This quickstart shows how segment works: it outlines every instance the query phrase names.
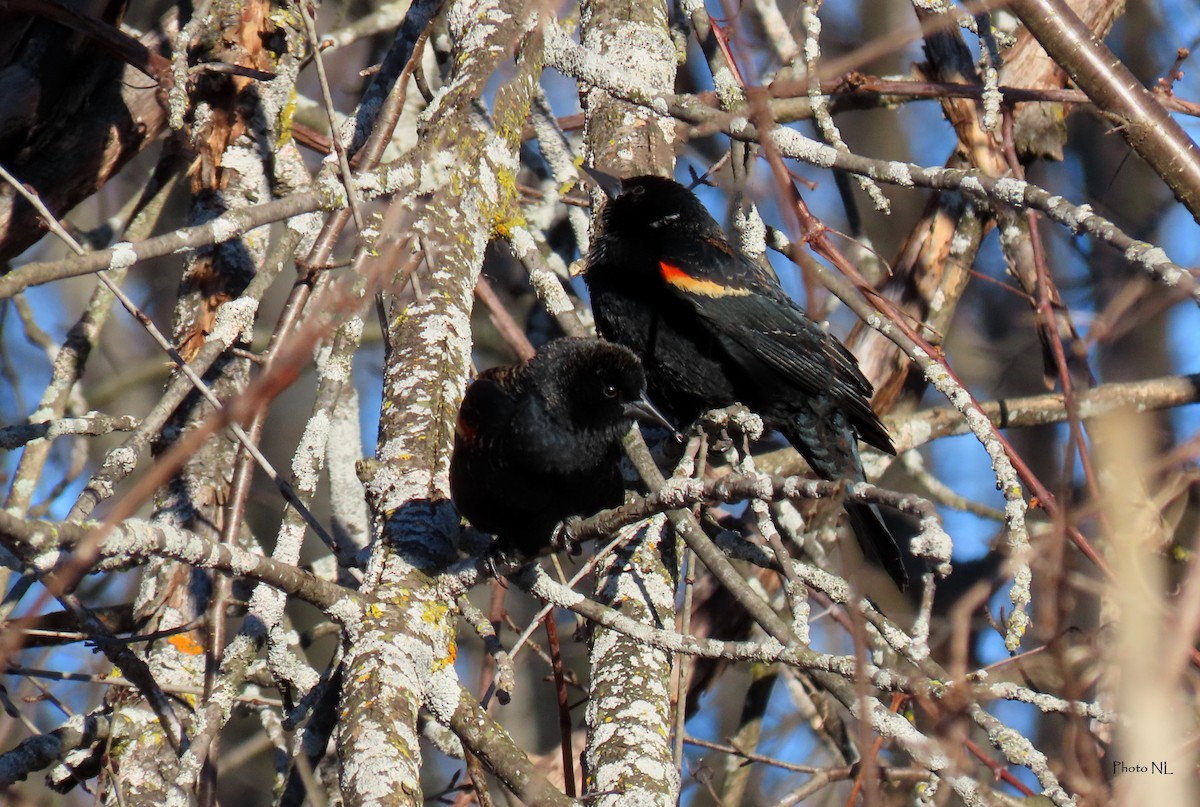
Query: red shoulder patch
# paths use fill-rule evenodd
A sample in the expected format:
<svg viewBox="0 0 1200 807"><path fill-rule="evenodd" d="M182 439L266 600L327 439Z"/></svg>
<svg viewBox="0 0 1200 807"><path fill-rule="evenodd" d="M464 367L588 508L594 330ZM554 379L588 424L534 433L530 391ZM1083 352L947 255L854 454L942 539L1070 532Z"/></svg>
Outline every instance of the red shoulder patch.
<svg viewBox="0 0 1200 807"><path fill-rule="evenodd" d="M724 285L712 280L697 278L677 266L666 261L659 260L660 275L668 284L682 291L707 297L714 298L736 296L748 296L752 292L748 289Z"/></svg>
<svg viewBox="0 0 1200 807"><path fill-rule="evenodd" d="M477 430L471 423L469 423L462 408L461 407L456 420L455 432L458 437L467 442L472 442L476 436Z"/></svg>

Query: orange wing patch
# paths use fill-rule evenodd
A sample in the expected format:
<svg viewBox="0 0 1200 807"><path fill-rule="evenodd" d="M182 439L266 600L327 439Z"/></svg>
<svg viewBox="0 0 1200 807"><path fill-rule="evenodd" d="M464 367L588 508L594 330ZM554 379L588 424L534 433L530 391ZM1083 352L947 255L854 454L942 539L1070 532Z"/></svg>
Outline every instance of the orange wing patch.
<svg viewBox="0 0 1200 807"><path fill-rule="evenodd" d="M713 298L750 295L751 291L747 289L727 286L711 280L695 278L682 269L665 261L659 261L661 275L667 283L685 292Z"/></svg>

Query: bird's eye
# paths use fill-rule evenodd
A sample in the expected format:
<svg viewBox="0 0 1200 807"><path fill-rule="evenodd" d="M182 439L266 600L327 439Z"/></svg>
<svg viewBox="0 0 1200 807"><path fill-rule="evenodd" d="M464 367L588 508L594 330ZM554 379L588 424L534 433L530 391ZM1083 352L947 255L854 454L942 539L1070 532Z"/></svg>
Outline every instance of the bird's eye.
<svg viewBox="0 0 1200 807"><path fill-rule="evenodd" d="M604 396L611 399L617 397L618 393L618 389L616 385L612 384L604 384L603 391Z"/></svg>
<svg viewBox="0 0 1200 807"><path fill-rule="evenodd" d="M636 196L642 196L645 192L645 187L641 185L635 185L630 189L630 193Z"/></svg>

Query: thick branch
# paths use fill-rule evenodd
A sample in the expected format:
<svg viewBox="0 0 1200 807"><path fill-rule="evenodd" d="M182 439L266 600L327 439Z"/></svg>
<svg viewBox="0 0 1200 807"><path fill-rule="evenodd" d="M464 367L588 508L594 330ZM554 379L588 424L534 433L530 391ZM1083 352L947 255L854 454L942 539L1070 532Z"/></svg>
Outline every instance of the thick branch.
<svg viewBox="0 0 1200 807"><path fill-rule="evenodd" d="M1194 142L1123 63L1096 37L1063 0L1012 0L1010 7L1055 61L1066 70L1076 84L1102 109L1118 118L1123 123L1118 129L1129 144L1163 179L1196 220L1200 223L1200 155Z"/></svg>

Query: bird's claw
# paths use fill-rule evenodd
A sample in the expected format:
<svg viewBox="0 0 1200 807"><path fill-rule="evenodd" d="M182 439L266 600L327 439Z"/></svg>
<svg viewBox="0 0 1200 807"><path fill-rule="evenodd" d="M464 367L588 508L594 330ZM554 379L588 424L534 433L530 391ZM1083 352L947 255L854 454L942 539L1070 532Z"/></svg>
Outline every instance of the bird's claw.
<svg viewBox="0 0 1200 807"><path fill-rule="evenodd" d="M503 586L507 587L505 575L521 565L520 559L512 557L502 549L497 542L493 542L488 551L481 561L483 568Z"/></svg>
<svg viewBox="0 0 1200 807"><path fill-rule="evenodd" d="M581 520L578 516L568 518L557 527L551 541L552 547L557 551L565 550L573 557L580 556L582 549L582 542L575 537L575 527Z"/></svg>

